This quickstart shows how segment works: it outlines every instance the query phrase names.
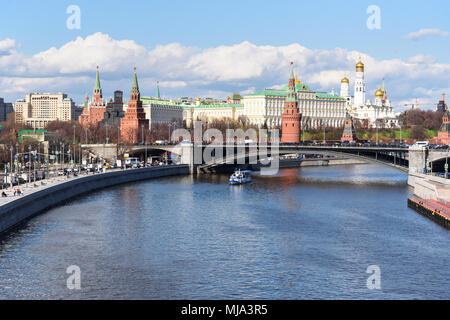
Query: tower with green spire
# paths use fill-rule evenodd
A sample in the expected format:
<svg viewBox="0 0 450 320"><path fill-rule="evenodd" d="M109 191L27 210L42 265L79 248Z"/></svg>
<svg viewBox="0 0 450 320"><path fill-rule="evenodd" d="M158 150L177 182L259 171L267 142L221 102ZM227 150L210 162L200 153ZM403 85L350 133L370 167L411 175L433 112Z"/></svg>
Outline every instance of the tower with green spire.
<svg viewBox="0 0 450 320"><path fill-rule="evenodd" d="M160 95L159 81L157 81L156 86L156 96L155 94L156 99L160 99L161 98Z"/></svg>
<svg viewBox="0 0 450 320"><path fill-rule="evenodd" d="M300 141L301 114L299 111L297 95L295 83L295 78L293 68L293 62L291 62L291 68L288 87L287 90L285 102L285 106L284 110L282 114L282 134L281 143L299 143Z"/></svg>
<svg viewBox="0 0 450 320"><path fill-rule="evenodd" d="M443 145L450 145L450 113L448 108L447 108L444 113L442 119L442 123L440 128L438 132L438 135L439 143Z"/></svg>
<svg viewBox="0 0 450 320"><path fill-rule="evenodd" d="M93 96L92 105L95 106L104 106L104 104L102 96L102 91L99 78L99 68L97 65L96 75L96 79L93 92Z"/></svg>
<svg viewBox="0 0 450 320"><path fill-rule="evenodd" d="M123 118L120 120L121 134L121 140L130 143L136 143L145 141L145 135L149 129L149 122L146 118L145 112L143 108L141 99L140 98L140 94L137 76L136 72L136 68L134 68L134 73L130 99L128 106Z"/></svg>

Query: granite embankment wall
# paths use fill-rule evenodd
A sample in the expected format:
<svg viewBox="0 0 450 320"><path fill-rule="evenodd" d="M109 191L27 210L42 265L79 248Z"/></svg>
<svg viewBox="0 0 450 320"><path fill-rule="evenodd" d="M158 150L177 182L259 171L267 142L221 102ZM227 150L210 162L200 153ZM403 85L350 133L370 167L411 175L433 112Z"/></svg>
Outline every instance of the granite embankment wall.
<svg viewBox="0 0 450 320"><path fill-rule="evenodd" d="M36 214L75 197L95 190L120 184L161 177L179 175L189 175L189 165L177 165L173 166L157 167L137 169L121 170L75 178L59 184L51 186L42 190L18 197L12 201L0 206L0 233L25 220Z"/></svg>
<svg viewBox="0 0 450 320"><path fill-rule="evenodd" d="M408 185L414 188L414 195L420 198L425 199L431 199L439 201L445 204L450 205L450 179L447 179L440 177L418 173L410 172L408 179Z"/></svg>
<svg viewBox="0 0 450 320"><path fill-rule="evenodd" d="M306 167L309 166L326 166L339 165L362 164L367 164L367 162L363 160L344 158L333 159L331 158L321 158L319 159L290 159L280 160L280 168Z"/></svg>

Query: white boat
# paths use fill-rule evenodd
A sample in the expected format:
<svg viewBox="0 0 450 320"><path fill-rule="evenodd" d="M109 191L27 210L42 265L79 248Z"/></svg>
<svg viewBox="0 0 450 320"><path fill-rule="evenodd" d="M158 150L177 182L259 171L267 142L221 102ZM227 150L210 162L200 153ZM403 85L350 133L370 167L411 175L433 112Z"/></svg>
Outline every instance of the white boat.
<svg viewBox="0 0 450 320"><path fill-rule="evenodd" d="M251 171L246 170L240 171L242 170L238 169L231 175L229 180L229 184L235 185L240 184L250 183L252 181L251 178Z"/></svg>

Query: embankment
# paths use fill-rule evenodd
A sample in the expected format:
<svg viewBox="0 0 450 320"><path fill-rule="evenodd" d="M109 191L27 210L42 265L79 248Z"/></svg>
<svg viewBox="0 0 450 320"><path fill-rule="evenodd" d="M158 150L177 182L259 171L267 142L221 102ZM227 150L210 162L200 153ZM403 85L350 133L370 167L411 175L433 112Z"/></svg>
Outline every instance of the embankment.
<svg viewBox="0 0 450 320"><path fill-rule="evenodd" d="M21 196L0 206L0 233L1 233L36 214L77 196L103 188L126 183L167 176L181 175L185 175L189 174L189 165L175 165L171 166L112 171L104 173L73 178L58 184L50 184L44 189Z"/></svg>

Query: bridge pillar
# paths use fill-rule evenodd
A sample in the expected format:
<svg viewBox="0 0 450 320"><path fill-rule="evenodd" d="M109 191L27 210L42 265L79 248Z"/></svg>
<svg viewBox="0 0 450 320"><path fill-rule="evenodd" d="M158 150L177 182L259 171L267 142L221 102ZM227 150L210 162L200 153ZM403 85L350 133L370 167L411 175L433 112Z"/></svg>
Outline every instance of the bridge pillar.
<svg viewBox="0 0 450 320"><path fill-rule="evenodd" d="M181 147L181 153L180 151L181 159L181 164L185 164L189 165L190 173L192 174L196 173L197 169L197 167L194 162L194 145L192 144L183 144Z"/></svg>
<svg viewBox="0 0 450 320"><path fill-rule="evenodd" d="M408 155L409 159L409 173L424 173L424 168L426 167L427 153L425 147L410 146L409 149Z"/></svg>

